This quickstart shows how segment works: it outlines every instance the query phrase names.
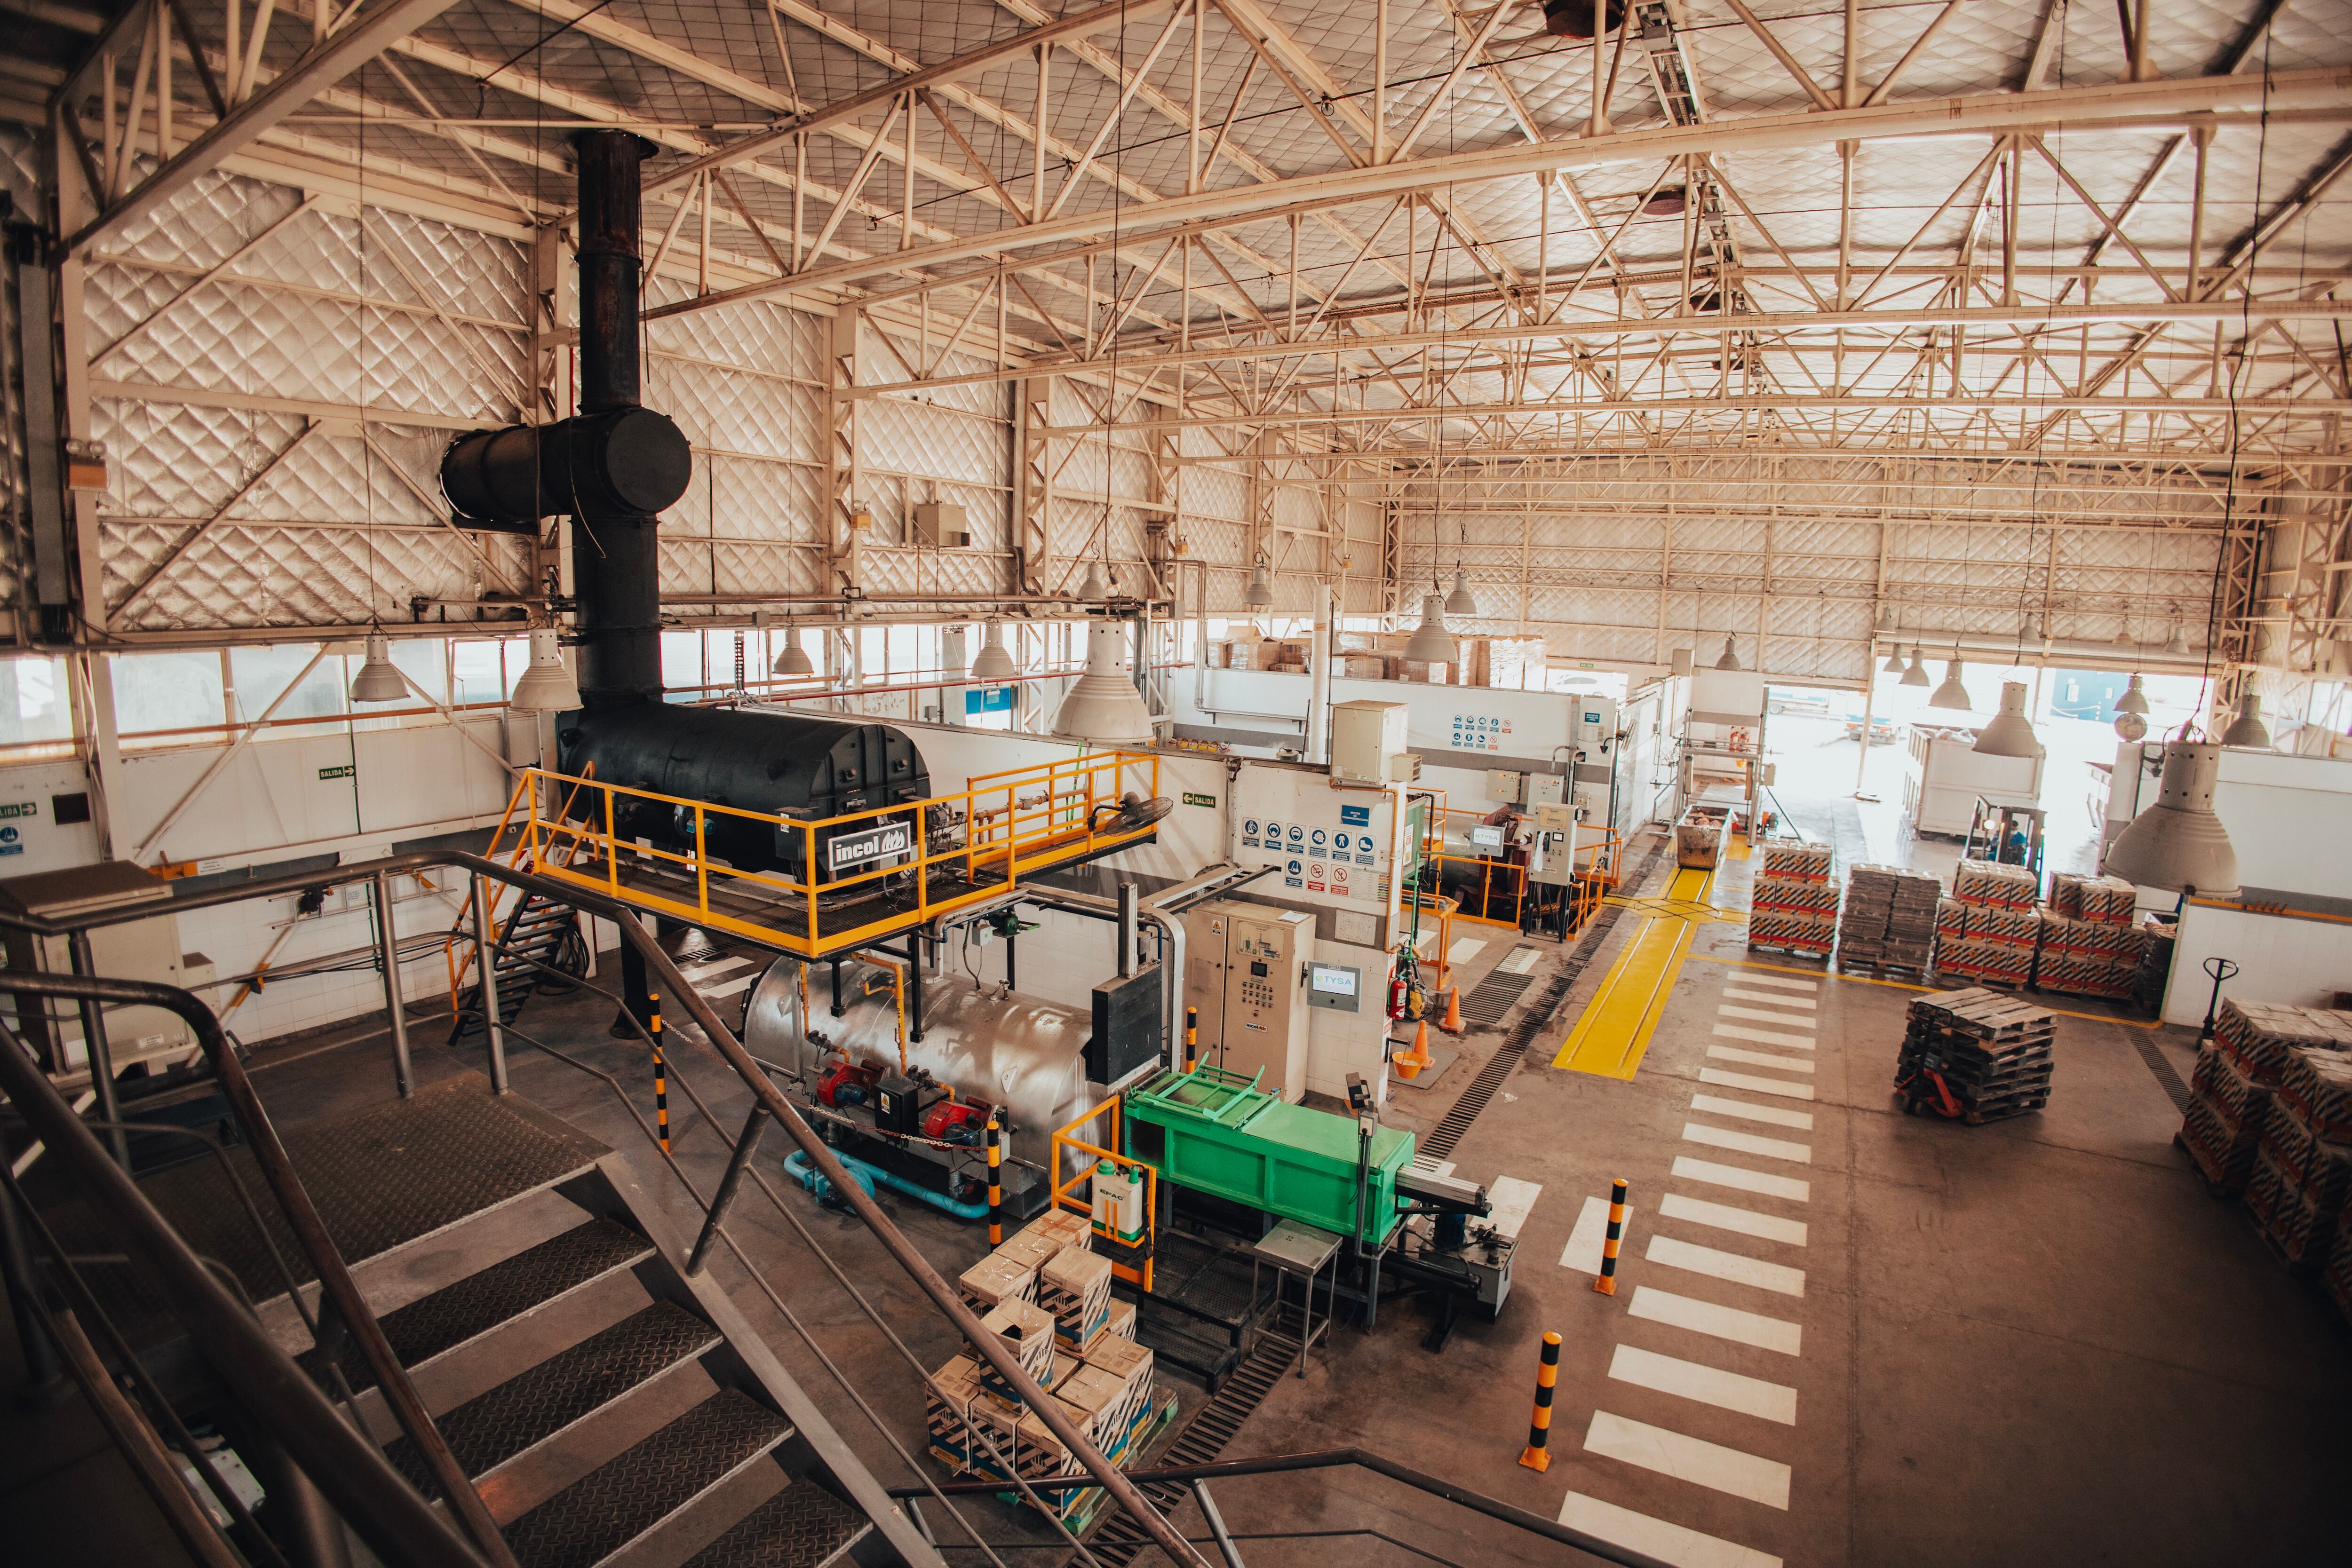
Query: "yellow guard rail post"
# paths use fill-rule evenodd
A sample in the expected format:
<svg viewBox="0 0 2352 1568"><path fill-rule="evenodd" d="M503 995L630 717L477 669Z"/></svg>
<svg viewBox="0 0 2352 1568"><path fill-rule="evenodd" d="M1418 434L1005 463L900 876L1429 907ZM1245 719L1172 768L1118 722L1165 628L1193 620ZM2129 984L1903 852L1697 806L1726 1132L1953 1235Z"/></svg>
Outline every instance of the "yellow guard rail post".
<svg viewBox="0 0 2352 1568"><path fill-rule="evenodd" d="M1091 1224L1093 1210L1091 1197L1080 1199L1074 1191L1082 1183L1090 1182L1097 1164L1107 1159L1122 1170L1143 1172L1145 1183L1145 1231L1140 1246L1129 1246L1108 1233L1097 1232L1112 1261L1114 1274L1150 1291L1152 1284L1158 1208L1157 1186L1160 1177L1156 1167L1145 1161L1118 1153L1121 1096L1114 1095L1051 1134L1049 1173L1052 1204L1087 1216ZM1075 1136L1076 1131L1108 1113L1110 1119L1109 1149ZM1061 1175L1065 1149L1087 1157L1081 1171L1065 1179ZM1138 1260L1133 1266L1119 1260L1123 1252Z"/></svg>

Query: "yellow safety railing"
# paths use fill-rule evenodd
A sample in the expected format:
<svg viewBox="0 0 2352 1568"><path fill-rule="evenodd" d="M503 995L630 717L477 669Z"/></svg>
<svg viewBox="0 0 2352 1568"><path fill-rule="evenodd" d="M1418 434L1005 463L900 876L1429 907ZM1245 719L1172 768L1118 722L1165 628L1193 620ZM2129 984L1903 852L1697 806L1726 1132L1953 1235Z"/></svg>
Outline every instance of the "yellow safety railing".
<svg viewBox="0 0 2352 1568"><path fill-rule="evenodd" d="M454 1021L461 1013L461 991L474 965L477 938L461 929L453 930L443 945L448 977L451 1016ZM485 852L486 859L499 860L509 827L517 827L516 814L527 797L529 780L520 779L511 794ZM506 864L525 872L546 869L531 862L533 846L529 837L519 832L516 841L503 850ZM494 883L489 885L491 929L498 930L504 907L517 891L504 883ZM593 776L593 762L580 782Z"/></svg>
<svg viewBox="0 0 2352 1568"><path fill-rule="evenodd" d="M1437 887L1447 888L1446 867L1458 868L1456 918L1475 924L1518 929L1529 887L1525 864L1484 856L1449 852L1442 829L1424 841L1424 857L1438 867ZM1612 829L1601 828L1588 838L1580 828L1568 892L1574 919L1570 930L1580 929L1607 892L1619 884L1620 835Z"/></svg>
<svg viewBox="0 0 2352 1568"><path fill-rule="evenodd" d="M816 820L782 816L533 768L521 775L521 844L543 874L654 912L752 939L800 956L816 956L861 946L1006 892L1024 873L1097 855L1150 835L1151 824L1121 826L1118 807L1129 793L1148 800L1158 794L1159 758L1116 750L975 778L964 790ZM798 852L779 856L796 872L749 870L711 857L708 847L714 831L776 835ZM866 831L904 830L904 843L833 876L822 869L829 846ZM691 832L691 849L670 850L618 831L637 810L656 807Z"/></svg>
<svg viewBox="0 0 2352 1568"><path fill-rule="evenodd" d="M1123 1171L1141 1171L1145 1181L1145 1228L1141 1244L1129 1244L1105 1231L1096 1230L1112 1261L1114 1275L1136 1284L1148 1292L1152 1289L1160 1173L1150 1163L1118 1152L1121 1097L1116 1093L1052 1134L1050 1151L1051 1203L1093 1218L1092 1197L1076 1197L1076 1188L1090 1182L1098 1162L1108 1159ZM1110 1120L1109 1148L1074 1136L1075 1132L1108 1113ZM1062 1177L1065 1150L1085 1156L1085 1163L1076 1173ZM1140 1253L1137 1265L1119 1261L1120 1252Z"/></svg>

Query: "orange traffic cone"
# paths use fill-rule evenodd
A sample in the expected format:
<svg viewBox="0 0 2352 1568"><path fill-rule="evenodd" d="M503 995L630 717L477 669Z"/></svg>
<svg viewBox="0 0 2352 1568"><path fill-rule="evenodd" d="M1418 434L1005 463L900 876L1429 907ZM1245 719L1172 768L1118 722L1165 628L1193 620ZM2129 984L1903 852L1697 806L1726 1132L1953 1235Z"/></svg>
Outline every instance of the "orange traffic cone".
<svg viewBox="0 0 2352 1568"><path fill-rule="evenodd" d="M1444 1031L1451 1034L1461 1034L1465 1029L1459 988L1458 985L1448 991L1446 1010L1439 1028Z"/></svg>
<svg viewBox="0 0 2352 1568"><path fill-rule="evenodd" d="M1433 1064L1428 1050L1428 1021L1424 1019L1417 1026L1412 1044L1410 1050L1393 1059L1401 1077L1408 1081L1416 1078L1420 1071Z"/></svg>

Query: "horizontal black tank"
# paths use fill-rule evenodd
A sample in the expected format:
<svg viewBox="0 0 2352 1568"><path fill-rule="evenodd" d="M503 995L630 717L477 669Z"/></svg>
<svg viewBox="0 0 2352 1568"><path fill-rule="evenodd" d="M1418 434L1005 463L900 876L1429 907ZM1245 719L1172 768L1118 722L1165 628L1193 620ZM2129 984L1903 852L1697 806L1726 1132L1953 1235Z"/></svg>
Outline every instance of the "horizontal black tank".
<svg viewBox="0 0 2352 1568"><path fill-rule="evenodd" d="M647 704L564 715L559 725L562 771L577 778L593 764L594 780L804 822L927 799L931 791L922 756L906 734L885 724L799 714ZM704 852L740 869L803 876L804 831L714 813L705 818ZM920 845L922 826L911 812L818 834L819 875L824 880L897 862ZM642 836L664 850L690 854L696 846L692 810L639 802L616 808L615 834L625 841Z"/></svg>

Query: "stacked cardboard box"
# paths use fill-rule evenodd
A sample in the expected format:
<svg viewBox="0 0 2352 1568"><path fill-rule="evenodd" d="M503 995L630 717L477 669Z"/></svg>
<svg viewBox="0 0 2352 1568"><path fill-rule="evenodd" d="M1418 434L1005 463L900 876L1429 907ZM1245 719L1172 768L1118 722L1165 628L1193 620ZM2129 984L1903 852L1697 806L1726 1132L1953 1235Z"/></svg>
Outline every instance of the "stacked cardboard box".
<svg viewBox="0 0 2352 1568"><path fill-rule="evenodd" d="M1938 972L2020 988L2031 983L2042 922L2034 907L2039 880L2027 868L1980 860L1963 860L1955 871L1952 901L1959 909L1938 914L1941 934L1936 960Z"/></svg>
<svg viewBox="0 0 2352 1568"><path fill-rule="evenodd" d="M1978 1124L2039 1108L2047 1103L2052 1081L2054 1022L2051 1014L2015 998L1975 987L1919 997L1910 1004L1906 1036L1899 1054L1895 1085L1907 1113L1931 1113Z"/></svg>
<svg viewBox="0 0 2352 1568"><path fill-rule="evenodd" d="M1833 852L1828 844L1773 841L1767 843L1753 888L1747 939L1749 946L1779 948L1800 954L1829 955L1835 942L1840 902L1839 890L1832 878Z"/></svg>
<svg viewBox="0 0 2352 1568"><path fill-rule="evenodd" d="M2072 873L2057 873L2053 874L2049 904L2053 913L2066 918L2127 925L2133 924L2136 890L2130 882L2112 876L2086 877Z"/></svg>
<svg viewBox="0 0 2352 1568"><path fill-rule="evenodd" d="M2274 1086L2281 1082L2293 1048L2310 1047L2339 1051L2352 1049L2352 1013L2229 998L2222 1001L2215 1024L2215 1042L2256 1082Z"/></svg>
<svg viewBox="0 0 2352 1568"><path fill-rule="evenodd" d="M1843 913L1838 925L1838 955L1841 965L1901 967L1925 972L1933 958L1941 883L1931 873L1889 865L1856 865L1849 873Z"/></svg>
<svg viewBox="0 0 2352 1568"><path fill-rule="evenodd" d="M2244 1202L2258 1228L2286 1264L2299 1271L2315 1271L2327 1260L2352 1170L2352 1145L2327 1136L2311 1118L2309 1090L2315 1085L2322 1091L2323 1114L2332 1125L2339 1125L2345 1108L2339 1087L2343 1076L2340 1052L2331 1048L2291 1047L2283 1078L2306 1092L2290 1094L2284 1087L2272 1104L2244 1188ZM2337 1057L2334 1063L2306 1061L2311 1057Z"/></svg>
<svg viewBox="0 0 2352 1568"><path fill-rule="evenodd" d="M2275 1091L2248 1076L2227 1053L2210 1043L2200 1050L2190 1082L2190 1097L2177 1141L2190 1155L2216 1196L2234 1196L2242 1191Z"/></svg>
<svg viewBox="0 0 2352 1568"><path fill-rule="evenodd" d="M2134 993L2147 939L2145 933L2130 924L2118 924L2105 918L2069 917L2053 913L2042 923L2034 984L2042 990L2117 1000L2130 999Z"/></svg>
<svg viewBox="0 0 2352 1568"><path fill-rule="evenodd" d="M2323 1283L2340 1320L2352 1326L2352 1208L2339 1213L2338 1227L2325 1270Z"/></svg>
<svg viewBox="0 0 2352 1568"><path fill-rule="evenodd" d="M1066 1349L1077 1350L1107 1326L1111 1296L1112 1265L1108 1258L1081 1248L1065 1248L1039 1271L1036 1303L1054 1317L1055 1340Z"/></svg>

